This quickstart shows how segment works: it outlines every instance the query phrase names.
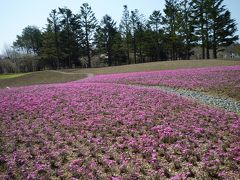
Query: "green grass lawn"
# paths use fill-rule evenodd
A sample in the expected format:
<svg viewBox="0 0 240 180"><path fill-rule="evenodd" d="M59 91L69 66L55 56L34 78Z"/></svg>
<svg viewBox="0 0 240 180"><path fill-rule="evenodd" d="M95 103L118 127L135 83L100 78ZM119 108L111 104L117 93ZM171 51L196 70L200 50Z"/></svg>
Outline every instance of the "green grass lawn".
<svg viewBox="0 0 240 180"><path fill-rule="evenodd" d="M0 79L7 79L14 78L29 74L30 73L17 73L15 74L0 74Z"/></svg>
<svg viewBox="0 0 240 180"><path fill-rule="evenodd" d="M13 74L11 78L7 75L0 75L3 77L9 77L7 78L0 78L0 88L11 87L25 86L38 84L42 84L61 83L65 82L74 81L86 77L86 75L84 74L64 74L60 72L50 71L40 71L38 72L28 73L24 75L18 76L20 75L16 74L15 78Z"/></svg>
<svg viewBox="0 0 240 180"><path fill-rule="evenodd" d="M240 61L220 60L180 60L176 61L171 61L155 62L140 64L135 64L119 66L107 67L102 68L80 69L68 69L60 71L42 71L30 73L0 75L0 88L11 87L24 86L38 84L43 84L60 83L78 80L86 77L88 73L95 74L105 74L118 73L131 72L150 71L165 70L170 69L193 68L199 67L222 66L240 65Z"/></svg>

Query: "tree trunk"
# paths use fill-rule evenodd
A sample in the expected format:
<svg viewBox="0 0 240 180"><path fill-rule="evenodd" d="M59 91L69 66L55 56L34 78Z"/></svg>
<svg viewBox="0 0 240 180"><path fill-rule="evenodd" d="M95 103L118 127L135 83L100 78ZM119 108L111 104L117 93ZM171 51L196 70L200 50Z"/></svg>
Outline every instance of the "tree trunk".
<svg viewBox="0 0 240 180"><path fill-rule="evenodd" d="M112 45L108 45L107 48L108 62L108 66L112 66L112 52L110 46Z"/></svg>
<svg viewBox="0 0 240 180"><path fill-rule="evenodd" d="M173 41L172 46L172 60L176 60L176 54L175 45Z"/></svg>
<svg viewBox="0 0 240 180"><path fill-rule="evenodd" d="M91 58L90 51L89 42L87 42L87 50L88 64L88 68L91 68Z"/></svg>
<svg viewBox="0 0 240 180"><path fill-rule="evenodd" d="M135 32L134 35L133 39L134 51L134 62L136 65L137 61L136 50L136 41Z"/></svg>
<svg viewBox="0 0 240 180"><path fill-rule="evenodd" d="M72 68L71 55L70 41L70 35L69 22L68 21L70 20L67 19L67 30L68 38L67 36L68 44L68 54L69 52L68 56L68 60L69 68Z"/></svg>
<svg viewBox="0 0 240 180"><path fill-rule="evenodd" d="M186 46L187 46L186 49L186 59L189 60L190 58L190 45L189 30L190 32L189 27L189 20L187 6L187 0L184 0L184 11L185 17L184 15L185 23L185 28Z"/></svg>
<svg viewBox="0 0 240 180"><path fill-rule="evenodd" d="M206 15L206 49L207 53L206 51L207 55L207 59L210 59L210 53L209 50L210 52L209 41L209 35L208 30L209 32L209 26L208 22L209 18L208 20L208 15Z"/></svg>
<svg viewBox="0 0 240 180"><path fill-rule="evenodd" d="M217 49L215 45L213 48L213 58L216 59L217 59Z"/></svg>
<svg viewBox="0 0 240 180"><path fill-rule="evenodd" d="M140 62L143 63L142 53L142 49L141 44L139 50Z"/></svg>
<svg viewBox="0 0 240 180"><path fill-rule="evenodd" d="M214 24L213 31L213 58L216 59L217 59L217 48L216 37L216 33L215 26Z"/></svg>
<svg viewBox="0 0 240 180"><path fill-rule="evenodd" d="M131 64L130 59L130 53L128 39L127 42L127 63L130 64Z"/></svg>
<svg viewBox="0 0 240 180"><path fill-rule="evenodd" d="M202 44L202 59L205 59L205 49L204 44ZM203 43L205 42L201 42Z"/></svg>
<svg viewBox="0 0 240 180"><path fill-rule="evenodd" d="M203 0L202 0L200 10L201 15L200 19L201 23L200 21L201 25L201 34L202 38L201 36L202 46L202 59L205 59L205 41L204 34L205 36L204 29L204 16L203 18L204 14L203 16L204 11L203 13L204 9L203 4Z"/></svg>
<svg viewBox="0 0 240 180"><path fill-rule="evenodd" d="M59 59L60 59L59 46L57 34L57 32L55 32L55 45L57 57L56 63L56 67L57 65L56 69L59 69L60 64Z"/></svg>
<svg viewBox="0 0 240 180"><path fill-rule="evenodd" d="M90 48L88 36L87 26L86 28L86 33L85 31L86 39L87 52L88 62L88 68L91 68L91 61Z"/></svg>

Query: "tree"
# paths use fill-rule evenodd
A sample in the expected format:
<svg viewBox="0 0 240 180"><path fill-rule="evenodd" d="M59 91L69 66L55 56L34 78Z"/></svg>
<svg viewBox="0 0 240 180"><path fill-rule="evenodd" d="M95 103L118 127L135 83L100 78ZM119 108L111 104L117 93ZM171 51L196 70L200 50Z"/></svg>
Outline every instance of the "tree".
<svg viewBox="0 0 240 180"><path fill-rule="evenodd" d="M231 19L231 15L230 11L227 10L223 4L222 6L223 0L211 0L209 4L208 3L210 14L209 16L211 20L210 23L211 35L212 39L213 57L217 59L217 51L222 49L218 49L221 47L228 46L232 44L237 40L238 40L238 36L233 34L235 34L237 30L236 24L234 19Z"/></svg>
<svg viewBox="0 0 240 180"><path fill-rule="evenodd" d="M43 33L43 46L41 52L41 58L45 61L43 62L44 66L49 65L53 68L55 68L59 67L59 57L57 53L57 48L56 46L54 33L50 25L48 24L46 29Z"/></svg>
<svg viewBox="0 0 240 180"><path fill-rule="evenodd" d="M139 21L138 23L137 21L137 28L135 33L136 35L135 34L136 38L136 43L138 44L136 44L138 55L139 53L139 62L145 62L143 55L143 51L144 39L145 24L143 24L143 23Z"/></svg>
<svg viewBox="0 0 240 180"><path fill-rule="evenodd" d="M40 50L42 46L42 34L38 27L34 26L28 26L23 29L22 34L20 37L18 34L17 39L13 44L14 47L23 51L26 51L28 55L32 53L38 55L40 54Z"/></svg>
<svg viewBox="0 0 240 180"><path fill-rule="evenodd" d="M127 54L126 56L125 51L123 37L122 38L121 33L117 31L114 37L114 39L112 47L114 63L114 65L120 65L128 63L127 60Z"/></svg>
<svg viewBox="0 0 240 180"><path fill-rule="evenodd" d="M154 37L155 44L154 42L155 46L154 44L155 53L156 57L154 57L158 60L160 57L160 46L161 40L160 35L162 19L162 15L160 11L156 11L156 9L150 16L148 22L149 27L150 25L152 32L153 30L152 34L153 32L155 39Z"/></svg>
<svg viewBox="0 0 240 180"><path fill-rule="evenodd" d="M219 47L223 46L227 46L231 44L238 39L238 38L239 37L234 35L237 29L236 26L235 20L231 19L231 15L229 11L226 9L224 5L222 5L223 1L224 0L193 0L193 12L195 21L196 33L199 37L200 40L201 38L202 54L202 58L205 59L205 52L208 60L210 57L210 48L214 49L213 50L213 57L217 59L217 52Z"/></svg>
<svg viewBox="0 0 240 180"><path fill-rule="evenodd" d="M165 6L164 11L165 15L163 18L164 30L168 39L169 48L170 52L170 59L172 60L176 60L178 57L179 47L181 47L180 42L178 31L180 28L180 24L182 20L180 19L181 17L179 11L179 4L177 0L166 0L165 2Z"/></svg>
<svg viewBox="0 0 240 180"><path fill-rule="evenodd" d="M194 20L192 15L193 9L192 4L187 0L182 0L180 3L180 9L181 19L182 21L180 25L180 29L179 29L182 40L184 44L184 46L182 49L184 53L184 59L190 59L190 57L192 54L192 48L197 45L196 44L197 38L195 34L194 33Z"/></svg>
<svg viewBox="0 0 240 180"><path fill-rule="evenodd" d="M60 45L64 45L63 49L65 54L66 54L68 61L68 67L70 67L72 66L71 59L72 50L71 49L71 34L70 21L73 15L70 9L64 8L59 8L59 13L61 16L61 18L60 23L62 27L62 31L60 35L61 39L61 41L64 40L66 40L65 43L61 43Z"/></svg>
<svg viewBox="0 0 240 180"><path fill-rule="evenodd" d="M143 15L141 14L137 15L139 16L138 20L135 34L136 38L136 42L137 52L139 58L139 62L144 63L145 61L145 54L146 54L144 49L146 37L145 38L146 34L145 32L147 29L147 25L145 24L147 24L145 19Z"/></svg>
<svg viewBox="0 0 240 180"><path fill-rule="evenodd" d="M157 32L161 29L160 28L162 21L162 15L160 11L155 10L150 16L148 21L148 25L149 24L153 31Z"/></svg>
<svg viewBox="0 0 240 180"><path fill-rule="evenodd" d="M202 55L202 59L205 59L205 48L206 44L205 39L206 36L205 23L206 22L204 14L205 12L205 0L192 0L193 11L193 15L195 31L196 36L198 36L199 40L200 42L201 40Z"/></svg>
<svg viewBox="0 0 240 180"><path fill-rule="evenodd" d="M74 15L70 9L66 8L59 8L60 22L61 31L60 34L60 48L63 53L66 60L65 65L67 65L70 69L72 66L72 60L78 58L78 48L79 48L77 40L77 34L79 31L80 27L78 24L76 16Z"/></svg>
<svg viewBox="0 0 240 180"><path fill-rule="evenodd" d="M120 24L120 30L123 37L125 49L125 51L127 55L127 62L128 64L132 63L130 61L130 51L131 35L131 24L130 15L127 5L122 6L124 7L122 18Z"/></svg>
<svg viewBox="0 0 240 180"><path fill-rule="evenodd" d="M134 62L136 65L137 61L137 48L138 44L137 39L137 32L139 32L139 38L141 38L142 33L141 35L143 25L142 16L136 8L134 11L131 11L130 22L131 22L132 32L132 41L134 57Z"/></svg>
<svg viewBox="0 0 240 180"><path fill-rule="evenodd" d="M56 66L57 64L57 69L59 69L60 65L60 50L59 43L60 45L59 38L59 30L60 32L59 18L57 16L57 12L54 8L50 14L50 16L47 20L49 24L48 29L49 27L49 33L51 32L53 33L54 41L54 46L56 47L54 47L56 55L57 61Z"/></svg>
<svg viewBox="0 0 240 180"><path fill-rule="evenodd" d="M47 27L44 33L43 34L43 44L42 53L41 55L44 59L52 61L51 62L51 66L55 68L59 69L60 65L60 61L62 57L62 53L60 50L60 28L59 19L56 9L52 10L47 19L48 22Z"/></svg>
<svg viewBox="0 0 240 180"><path fill-rule="evenodd" d="M92 42L93 38L92 36L97 25L97 21L93 12L91 9L91 8L88 3L84 3L80 8L79 22L81 27L84 32L84 37L83 44L86 49L86 53L88 58L88 67L91 68L91 54Z"/></svg>
<svg viewBox="0 0 240 180"><path fill-rule="evenodd" d="M103 52L107 54L108 60L108 65L111 66L113 62L113 49L114 39L117 32L116 26L116 22L113 20L112 19L109 15L105 15L102 20L100 25L97 29L95 37L96 37L97 45L100 50L101 48Z"/></svg>

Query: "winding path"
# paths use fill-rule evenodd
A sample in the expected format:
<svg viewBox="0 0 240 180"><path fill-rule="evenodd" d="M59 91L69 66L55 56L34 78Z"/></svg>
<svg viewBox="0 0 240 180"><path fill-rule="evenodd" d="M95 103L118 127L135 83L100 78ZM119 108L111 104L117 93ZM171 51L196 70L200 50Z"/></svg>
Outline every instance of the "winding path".
<svg viewBox="0 0 240 180"><path fill-rule="evenodd" d="M50 72L54 72L62 74L71 75L81 74L86 75L86 78L92 77L95 75L92 73L80 73L66 72L54 70L49 70Z"/></svg>
<svg viewBox="0 0 240 180"><path fill-rule="evenodd" d="M240 102L235 101L234 99L220 96L216 96L210 95L207 93L196 91L178 88L174 88L166 86L152 86L134 85L128 85L132 87L151 88L158 89L167 93L169 93L173 94L194 100L199 102L202 104L203 104L219 108L226 110L226 111L238 113L240 114ZM94 75L95 74L89 73L88 73L86 78L93 77Z"/></svg>
<svg viewBox="0 0 240 180"><path fill-rule="evenodd" d="M230 112L233 112L240 113L240 103L234 100L234 99L217 96L210 95L206 93L202 92L195 91L191 90L181 89L163 86L150 86L134 85L130 85L133 87L152 88L158 89L163 91L167 93L170 93L178 95L183 97L192 99L197 101L203 104L205 104L216 107L224 109Z"/></svg>

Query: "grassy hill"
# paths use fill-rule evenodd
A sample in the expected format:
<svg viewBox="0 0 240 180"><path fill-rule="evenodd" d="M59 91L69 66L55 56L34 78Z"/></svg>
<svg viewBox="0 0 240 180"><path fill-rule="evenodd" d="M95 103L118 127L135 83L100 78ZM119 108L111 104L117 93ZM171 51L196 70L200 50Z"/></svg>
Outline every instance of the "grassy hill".
<svg viewBox="0 0 240 180"><path fill-rule="evenodd" d="M18 74L10 75L0 75L0 88L11 87L26 86L30 85L43 84L60 83L72 81L84 78L87 76L84 74L64 73L63 73L55 71L40 71L38 72L34 72L30 73L22 74L18 76Z"/></svg>
<svg viewBox="0 0 240 180"><path fill-rule="evenodd" d="M152 62L148 63L136 64L117 66L107 67L101 68L81 69L68 69L63 71L68 72L83 73L102 74L108 74L117 73L132 72L149 71L166 70L171 69L192 68L202 67L219 66L225 66L240 65L240 61L226 60L178 60L176 61L168 61Z"/></svg>

